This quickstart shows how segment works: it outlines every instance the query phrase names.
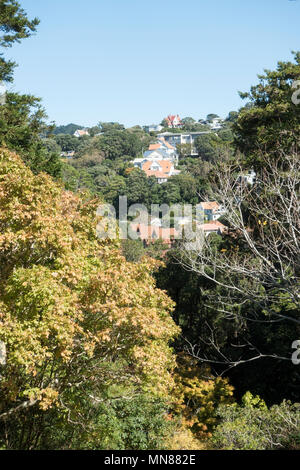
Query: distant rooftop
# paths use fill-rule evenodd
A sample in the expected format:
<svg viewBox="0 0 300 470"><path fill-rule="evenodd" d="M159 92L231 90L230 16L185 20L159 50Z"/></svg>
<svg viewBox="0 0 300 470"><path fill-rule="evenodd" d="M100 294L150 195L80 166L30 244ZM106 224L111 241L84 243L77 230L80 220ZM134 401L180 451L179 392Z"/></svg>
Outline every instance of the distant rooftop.
<svg viewBox="0 0 300 470"><path fill-rule="evenodd" d="M213 132L209 131L201 131L185 132L181 131L183 132L175 132L177 133L172 132L168 132L160 133L159 136L168 136L185 135L194 135L205 134L209 134Z"/></svg>

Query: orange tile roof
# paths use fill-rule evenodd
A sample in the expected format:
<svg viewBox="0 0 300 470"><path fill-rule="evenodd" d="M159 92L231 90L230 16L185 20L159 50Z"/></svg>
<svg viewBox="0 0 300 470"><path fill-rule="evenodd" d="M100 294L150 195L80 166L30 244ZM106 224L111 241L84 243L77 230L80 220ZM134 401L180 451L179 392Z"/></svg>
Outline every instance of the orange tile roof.
<svg viewBox="0 0 300 470"><path fill-rule="evenodd" d="M226 226L221 223L217 221L210 223L202 224L199 226L204 232L211 231L219 231L219 229L222 233L226 228Z"/></svg>
<svg viewBox="0 0 300 470"><path fill-rule="evenodd" d="M156 150L160 148L161 146L161 144L159 143L155 143L157 144L150 144L149 146L149 150Z"/></svg>
<svg viewBox="0 0 300 470"><path fill-rule="evenodd" d="M162 137L162 138L159 139L163 144L167 146L167 148L172 149L176 150L175 149L175 147L171 145L168 141L164 140L166 139Z"/></svg>
<svg viewBox="0 0 300 470"><path fill-rule="evenodd" d="M172 162L168 160L160 160L155 162L151 161L146 161L142 167L142 170L146 173L147 177L154 176L157 178L168 178L170 177L170 173L173 166ZM162 169L161 171L159 170L155 171L150 169L153 163L158 163L159 165Z"/></svg>
<svg viewBox="0 0 300 470"><path fill-rule="evenodd" d="M201 202L201 205L204 210L217 210L219 208L219 204L215 201L211 202Z"/></svg>
<svg viewBox="0 0 300 470"><path fill-rule="evenodd" d="M149 149L150 151L159 149L160 148L164 145L169 149L175 150L175 147L174 147L168 142L163 138L158 138L159 142L154 143L149 145Z"/></svg>
<svg viewBox="0 0 300 470"><path fill-rule="evenodd" d="M82 130L77 130L77 132L81 135L87 135L88 133L88 131L84 129Z"/></svg>
<svg viewBox="0 0 300 470"><path fill-rule="evenodd" d="M153 240L161 239L167 243L170 243L172 239L176 237L178 233L175 228L165 228L156 226L141 224L130 223L131 230L138 233L138 237L142 240L155 241Z"/></svg>

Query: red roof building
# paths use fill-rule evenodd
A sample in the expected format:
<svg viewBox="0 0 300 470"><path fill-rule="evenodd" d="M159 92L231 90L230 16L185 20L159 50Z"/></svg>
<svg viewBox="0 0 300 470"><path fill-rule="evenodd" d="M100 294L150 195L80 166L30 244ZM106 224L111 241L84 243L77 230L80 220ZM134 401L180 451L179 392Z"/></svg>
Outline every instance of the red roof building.
<svg viewBox="0 0 300 470"><path fill-rule="evenodd" d="M167 122L167 126L170 128L178 128L182 126L181 117L180 119L179 115L170 115L164 120Z"/></svg>
<svg viewBox="0 0 300 470"><path fill-rule="evenodd" d="M148 225L143 224L139 223L131 223L130 227L132 232L136 232L138 238L147 243L147 244L152 243L159 239L163 241L167 245L170 247L178 234L175 228L166 228L158 226Z"/></svg>
<svg viewBox="0 0 300 470"><path fill-rule="evenodd" d="M160 160L156 161L146 161L142 166L142 170L146 173L147 177L154 176L157 180L158 183L161 183L166 182L175 171L173 163L169 160Z"/></svg>

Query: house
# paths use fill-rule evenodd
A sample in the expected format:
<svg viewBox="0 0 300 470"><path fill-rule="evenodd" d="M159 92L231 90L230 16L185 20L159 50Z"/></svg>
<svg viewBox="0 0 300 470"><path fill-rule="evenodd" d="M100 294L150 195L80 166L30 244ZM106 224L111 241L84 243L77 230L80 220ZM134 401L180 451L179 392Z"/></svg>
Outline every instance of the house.
<svg viewBox="0 0 300 470"><path fill-rule="evenodd" d="M175 169L173 163L169 160L158 160L152 161L147 160L142 164L141 169L146 173L147 177L154 176L159 184L166 182L172 175L180 173Z"/></svg>
<svg viewBox="0 0 300 470"><path fill-rule="evenodd" d="M87 129L79 129L75 131L73 135L78 138L81 137L85 136L89 136L89 133Z"/></svg>
<svg viewBox="0 0 300 470"><path fill-rule="evenodd" d="M204 214L204 218L209 221L215 221L221 217L223 215L224 215L225 211L221 205L216 201L209 202L207 201L205 202L201 202L200 205L201 209L202 209Z"/></svg>
<svg viewBox="0 0 300 470"><path fill-rule="evenodd" d="M71 159L75 156L75 151L68 151L64 152L61 152L61 157Z"/></svg>
<svg viewBox="0 0 300 470"><path fill-rule="evenodd" d="M182 126L181 117L180 119L179 115L170 115L166 117L165 120L167 124L167 127L172 128L177 128Z"/></svg>
<svg viewBox="0 0 300 470"><path fill-rule="evenodd" d="M175 147L173 146L163 138L159 138L156 142L150 144L147 150L143 153L143 158L137 158L132 162L134 166L143 169L143 166L148 162L155 162L168 161L173 167L171 174L179 174L180 172L174 168L178 161L178 155ZM160 164L153 166L153 171L160 171ZM148 166L147 169L148 172Z"/></svg>
<svg viewBox="0 0 300 470"><path fill-rule="evenodd" d="M195 148L195 141L199 136L207 134L211 134L211 131L197 131L199 132L180 133L176 133L166 132L158 134L158 138L160 139L162 138L171 145L175 148L177 148L177 145L190 144L191 146L191 156L195 156L198 155L198 154Z"/></svg>
<svg viewBox="0 0 300 470"><path fill-rule="evenodd" d="M146 244L152 243L157 240L161 240L170 247L171 247L178 234L175 228L167 228L161 227L161 224L154 224L148 225L140 223L130 223L130 231L133 233Z"/></svg>
<svg viewBox="0 0 300 470"><path fill-rule="evenodd" d="M256 173L253 169L246 174L243 174L239 176L239 179L240 183L244 183L243 182L252 186L255 183L256 179Z"/></svg>
<svg viewBox="0 0 300 470"><path fill-rule="evenodd" d="M155 143L151 143L149 146L148 150L144 152L144 157L149 160L162 159L168 159L174 161L176 164L178 161L178 154L176 148L162 137L160 137Z"/></svg>
<svg viewBox="0 0 300 470"><path fill-rule="evenodd" d="M148 160L144 158L137 158L131 162L134 166L135 168L139 168L142 169L143 164Z"/></svg>
<svg viewBox="0 0 300 470"><path fill-rule="evenodd" d="M224 121L222 118L216 117L217 118L213 118L208 124L211 128L213 130L218 130L222 129Z"/></svg>
<svg viewBox="0 0 300 470"><path fill-rule="evenodd" d="M151 124L153 125L145 126L144 127L145 132L149 133L152 132L160 132L163 128L163 126L159 125Z"/></svg>
<svg viewBox="0 0 300 470"><path fill-rule="evenodd" d="M221 234L227 229L227 227L218 221L214 221L209 223L198 225L199 228L204 231L205 235L206 236L207 236L212 233Z"/></svg>

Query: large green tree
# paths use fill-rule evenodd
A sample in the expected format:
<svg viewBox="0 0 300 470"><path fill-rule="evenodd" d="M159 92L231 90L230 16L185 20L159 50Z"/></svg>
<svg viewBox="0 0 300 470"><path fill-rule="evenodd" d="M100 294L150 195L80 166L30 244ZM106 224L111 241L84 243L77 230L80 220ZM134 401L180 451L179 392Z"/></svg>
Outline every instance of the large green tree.
<svg viewBox="0 0 300 470"><path fill-rule="evenodd" d="M168 344L169 340L180 331L170 317L172 303L165 293L156 288L152 274L155 263L144 258L139 264L127 263L121 254L118 241L97 239L97 219L95 215L99 200L92 200L64 191L45 174L34 175L15 154L5 150L0 152L0 175L1 181L0 204L0 344L6 346L6 354L1 362L0 401L0 447L19 449L40 448L44 445L55 447L57 440L49 441L49 429L53 428L53 436L65 433L66 442L80 434L85 437L84 446L92 439L94 449L105 445L104 427L105 411L101 406L121 400L124 404L114 405L120 425L124 427L124 441L133 442L125 428L138 435L133 416L125 418L131 412L125 404L126 399L148 394L155 398L167 398L173 384L171 373L175 358ZM149 431L149 440L142 445L151 445L150 433L157 440L163 425L162 412L158 417L158 433L155 437L155 419L149 424L149 414L154 405L150 404L140 420ZM142 439L147 440L140 432L135 445Z"/></svg>
<svg viewBox="0 0 300 470"><path fill-rule="evenodd" d="M47 146L43 145L41 136L46 135L49 129L45 122L46 114L40 103L41 100L31 95L23 95L16 93L7 93L5 103L0 106L0 144L18 152L31 169L36 172L45 171L56 177L60 175L61 167L61 163L59 159L59 154L47 150ZM30 21L18 2L14 0L0 0L0 48L6 48L10 47L15 43L30 36L35 31L39 21L36 19ZM6 59L1 51L0 60L0 80L10 82L13 80L13 71L16 64Z"/></svg>
<svg viewBox="0 0 300 470"><path fill-rule="evenodd" d="M255 167L263 164L262 151L276 155L283 154L299 144L300 122L300 106L297 102L297 88L299 89L297 82L300 78L300 52L294 52L294 62L289 61L285 62L278 62L276 70L265 70L264 74L258 76L260 83L251 87L250 92L240 93L241 97L247 101L247 105L240 110L238 117L234 124L235 137L236 147L246 155L248 164Z"/></svg>
<svg viewBox="0 0 300 470"><path fill-rule="evenodd" d="M32 33L36 31L36 28L39 23L38 19L29 20L25 11L23 10L18 2L14 0L0 0L0 48L6 48L10 47L16 42L20 42L21 39L28 38ZM13 62L5 59L1 51L0 58L0 80L9 81L13 81L13 69L17 65Z"/></svg>

